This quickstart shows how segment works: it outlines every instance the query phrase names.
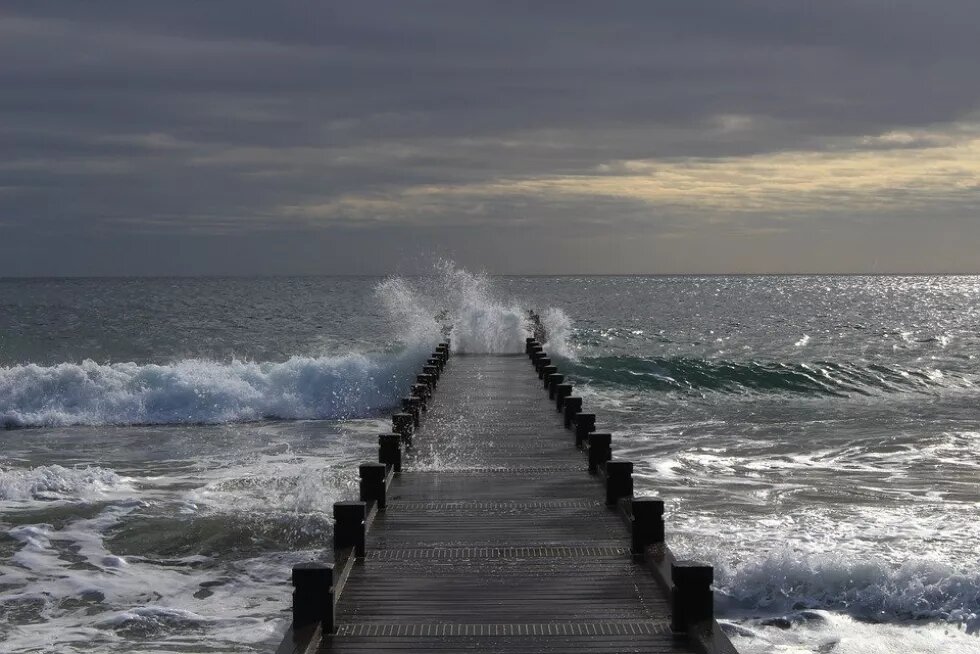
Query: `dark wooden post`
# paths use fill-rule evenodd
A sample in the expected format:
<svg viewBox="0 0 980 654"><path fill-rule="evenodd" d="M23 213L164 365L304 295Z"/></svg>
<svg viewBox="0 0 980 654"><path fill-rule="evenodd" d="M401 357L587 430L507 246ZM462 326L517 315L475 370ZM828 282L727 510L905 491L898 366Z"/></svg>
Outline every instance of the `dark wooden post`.
<svg viewBox="0 0 980 654"><path fill-rule="evenodd" d="M607 433L598 433L594 432L588 435L588 458L589 472L592 474L597 474L600 467L611 459L611 434Z"/></svg>
<svg viewBox="0 0 980 654"><path fill-rule="evenodd" d="M645 498L633 498L631 503L632 521L632 554L635 559L643 559L648 545L663 543L665 539L665 528L663 516L664 512L664 503L662 499L643 497Z"/></svg>
<svg viewBox="0 0 980 654"><path fill-rule="evenodd" d="M441 374L443 368L443 364L442 359L434 356L426 359L426 366L434 366L437 370L437 374Z"/></svg>
<svg viewBox="0 0 980 654"><path fill-rule="evenodd" d="M570 396L565 398L563 403L564 425L565 427L570 429L572 427L572 423L575 417L582 410L582 398Z"/></svg>
<svg viewBox="0 0 980 654"><path fill-rule="evenodd" d="M534 337L526 337L526 343L525 352L529 354L533 345L538 344Z"/></svg>
<svg viewBox="0 0 980 654"><path fill-rule="evenodd" d="M401 467L402 459L401 438L400 434L394 433L379 435L379 462L391 467L394 472L401 472Z"/></svg>
<svg viewBox="0 0 980 654"><path fill-rule="evenodd" d="M428 375L432 380L432 388L435 388L439 381L439 369L434 366L422 366L422 373Z"/></svg>
<svg viewBox="0 0 980 654"><path fill-rule="evenodd" d="M535 361L538 356L543 353L543 345L537 344L532 347L529 353L530 359L531 357L532 362Z"/></svg>
<svg viewBox="0 0 980 654"><path fill-rule="evenodd" d="M711 587L713 580L713 568L700 562L692 561L677 561L671 564L671 573L673 586L671 595L672 603L672 612L671 629L676 632L688 632L692 626L713 620L713 594Z"/></svg>
<svg viewBox="0 0 980 654"><path fill-rule="evenodd" d="M348 548L354 548L356 558L361 558L365 557L366 504L362 501L350 501L348 502L338 502L333 504L334 528L334 551L338 552Z"/></svg>
<svg viewBox="0 0 980 654"><path fill-rule="evenodd" d="M538 373L539 379L546 380L550 374L556 374L558 369L556 365L548 365L542 366ZM543 386L547 385L546 381Z"/></svg>
<svg viewBox="0 0 980 654"><path fill-rule="evenodd" d="M372 501L376 502L379 511L383 511L386 507L386 490L385 479L387 471L387 465L380 463L368 463L360 465L359 469L360 473L360 498L362 502L368 503Z"/></svg>
<svg viewBox="0 0 980 654"><path fill-rule="evenodd" d="M418 384L424 384L428 387L430 396L431 396L431 392L435 387L435 382L434 378L430 375L426 374L420 374L415 377Z"/></svg>
<svg viewBox="0 0 980 654"><path fill-rule="evenodd" d="M571 395L573 387L572 384L562 383L555 386L555 397L557 409L560 413L562 411L565 398Z"/></svg>
<svg viewBox="0 0 980 654"><path fill-rule="evenodd" d="M549 395L549 399L554 399L556 387L564 381L564 375L558 374L551 374L546 378Z"/></svg>
<svg viewBox="0 0 980 654"><path fill-rule="evenodd" d="M320 623L323 634L333 633L335 629L333 574L333 565L321 562L309 562L294 565L292 569L293 601L293 630Z"/></svg>
<svg viewBox="0 0 980 654"><path fill-rule="evenodd" d="M606 504L612 506L616 505L621 498L632 496L633 490L633 483L632 476L633 464L631 461L617 460L609 460L606 464L605 469L607 478L606 482Z"/></svg>
<svg viewBox="0 0 980 654"><path fill-rule="evenodd" d="M397 413L392 415L393 432L400 435L407 448L411 448L413 443L414 420L412 414L402 413Z"/></svg>
<svg viewBox="0 0 980 654"><path fill-rule="evenodd" d="M584 441L588 436L588 434L595 430L596 416L592 413L579 413L574 417L575 433L575 445L580 450L584 448Z"/></svg>
<svg viewBox="0 0 980 654"><path fill-rule="evenodd" d="M542 356L537 359L535 367L540 379L541 377L542 369L547 366L552 365L552 361L550 357L546 356Z"/></svg>
<svg viewBox="0 0 980 654"><path fill-rule="evenodd" d="M427 410L427 399L430 395L427 385L419 383L415 383L411 388L412 395L418 396L422 400L421 404L423 412Z"/></svg>
<svg viewBox="0 0 980 654"><path fill-rule="evenodd" d="M421 407L420 398L413 396L402 398L401 402L402 408L402 412L412 415L413 420L413 424L416 428L420 426L420 421Z"/></svg>

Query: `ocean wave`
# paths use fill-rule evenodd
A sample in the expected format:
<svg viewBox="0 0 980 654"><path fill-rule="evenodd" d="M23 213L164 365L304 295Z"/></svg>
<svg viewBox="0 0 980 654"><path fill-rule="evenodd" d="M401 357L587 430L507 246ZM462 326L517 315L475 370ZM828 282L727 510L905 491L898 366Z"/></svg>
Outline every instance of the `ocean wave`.
<svg viewBox="0 0 980 654"><path fill-rule="evenodd" d="M931 369L907 369L890 365L825 361L788 363L751 361L741 362L678 357L674 358L649 358L618 356L586 358L572 364L567 372L597 385L610 385L664 392L681 391L734 393L759 392L779 392L826 396L874 395L895 392L927 392L950 387L973 388L973 383L962 376L947 374Z"/></svg>
<svg viewBox="0 0 980 654"><path fill-rule="evenodd" d="M270 419L334 419L370 416L393 405L406 390L428 350L418 349L383 358L354 354L337 357L294 357L284 362L219 362L197 359L183 360L170 365L126 363L100 364L90 360L47 366L31 364L0 368L0 425L10 427L89 425L178 424L213 424Z"/></svg>
<svg viewBox="0 0 980 654"><path fill-rule="evenodd" d="M7 501L43 500L47 501L84 500L99 498L110 492L130 488L129 481L111 470L97 467L68 468L58 465L47 465L26 469L0 469L0 500Z"/></svg>
<svg viewBox="0 0 980 654"><path fill-rule="evenodd" d="M911 620L930 620L962 624L972 631L980 630L980 570L958 570L946 564L929 561L913 561L897 566L878 561L857 559L844 554L802 554L795 552L778 552L759 560L743 562L733 569L723 565L716 567L717 577L715 585L721 596L723 612L728 614L777 615L815 609L828 610L846 614L861 620L877 622L903 622Z"/></svg>

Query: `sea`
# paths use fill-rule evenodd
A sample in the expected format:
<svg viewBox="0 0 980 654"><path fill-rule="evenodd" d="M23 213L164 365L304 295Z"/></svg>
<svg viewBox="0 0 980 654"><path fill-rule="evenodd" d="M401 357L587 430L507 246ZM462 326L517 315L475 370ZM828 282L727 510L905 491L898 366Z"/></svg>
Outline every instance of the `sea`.
<svg viewBox="0 0 980 654"><path fill-rule="evenodd" d="M668 543L679 556L713 564L717 613L741 653L980 652L980 276L622 276L490 277L441 262L426 276L394 277L0 279L0 652L271 652L289 623L291 565L330 549L332 502L355 497L356 464L376 457L376 434L389 430L388 416L448 322L456 352L522 352L528 308L539 312L548 331L547 350L574 382L601 429L612 431L614 454L634 461L636 493L665 499ZM425 464L437 469L480 467L479 455L461 448Z"/></svg>

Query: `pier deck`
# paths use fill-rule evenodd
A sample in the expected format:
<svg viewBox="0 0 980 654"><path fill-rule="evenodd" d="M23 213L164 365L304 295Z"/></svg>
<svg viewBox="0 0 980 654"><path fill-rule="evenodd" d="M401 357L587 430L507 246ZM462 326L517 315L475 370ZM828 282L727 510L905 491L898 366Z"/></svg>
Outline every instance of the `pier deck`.
<svg viewBox="0 0 980 654"><path fill-rule="evenodd" d="M628 503L607 504L605 474L589 474L587 462L526 356L454 356L440 375L436 395L413 438L413 449L404 451L401 473L387 475L385 511L368 511L365 558L348 562L336 601L333 633L319 633L312 643L288 651L349 652L594 652L598 653L735 652L712 619L697 638L671 629L671 600L663 570L675 560L662 545L637 555L630 536Z"/></svg>

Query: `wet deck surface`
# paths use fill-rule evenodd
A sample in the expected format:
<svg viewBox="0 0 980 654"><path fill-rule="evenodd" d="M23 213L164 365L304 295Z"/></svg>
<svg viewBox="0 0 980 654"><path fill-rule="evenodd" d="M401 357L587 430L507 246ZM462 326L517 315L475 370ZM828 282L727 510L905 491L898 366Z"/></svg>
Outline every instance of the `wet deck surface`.
<svg viewBox="0 0 980 654"><path fill-rule="evenodd" d="M370 528L366 561L354 568L337 606L338 632L322 640L321 652L657 652L685 652L688 645L670 636L668 601L647 570L631 561L627 531L618 515L605 507L603 486L587 473L585 462L526 356L452 356L439 382L435 400L415 438L415 448L389 490L388 507Z"/></svg>

